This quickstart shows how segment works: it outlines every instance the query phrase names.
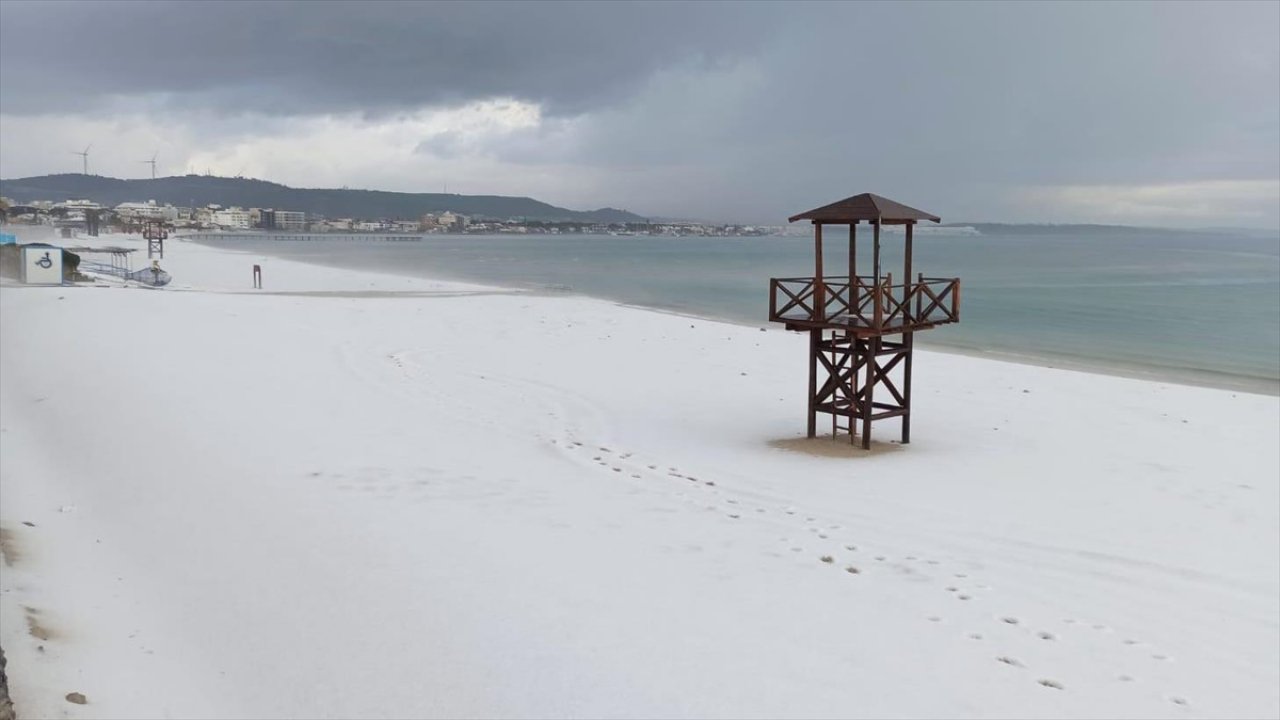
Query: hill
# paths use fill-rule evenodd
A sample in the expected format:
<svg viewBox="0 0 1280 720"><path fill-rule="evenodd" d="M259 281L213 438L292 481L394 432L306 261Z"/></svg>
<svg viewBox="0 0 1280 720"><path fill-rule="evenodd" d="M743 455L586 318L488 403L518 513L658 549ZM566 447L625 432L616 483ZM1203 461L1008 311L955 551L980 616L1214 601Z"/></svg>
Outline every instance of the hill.
<svg viewBox="0 0 1280 720"><path fill-rule="evenodd" d="M539 220L615 223L644 222L645 218L624 210L605 208L588 211L569 210L526 197L432 193L408 193L364 190L295 188L263 180L194 175L134 180L79 174L58 174L5 180L0 178L0 194L16 201L86 199L110 206L123 202L153 200L178 206L203 206L211 203L225 206L258 207L300 211L329 217L384 218L414 219L425 213L451 211L477 217L497 219L520 218Z"/></svg>

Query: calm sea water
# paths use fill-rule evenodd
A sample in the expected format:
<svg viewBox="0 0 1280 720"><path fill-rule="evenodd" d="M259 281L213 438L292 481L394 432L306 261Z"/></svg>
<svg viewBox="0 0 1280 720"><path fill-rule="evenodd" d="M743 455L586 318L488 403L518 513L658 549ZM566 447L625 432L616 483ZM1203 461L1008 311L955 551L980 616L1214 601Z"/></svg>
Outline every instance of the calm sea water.
<svg viewBox="0 0 1280 720"><path fill-rule="evenodd" d="M920 234L915 240L914 269L928 276L962 278L962 322L921 333L920 345L1013 355L1094 369L1120 370L1272 392L1280 391L1280 234L1080 228L1069 232L1005 229L976 236L957 234ZM763 325L767 323L768 278L812 275L813 239L806 237L728 238L505 236L427 236L417 243L342 239L303 241L220 239L201 242L326 265L529 288L551 288L661 309ZM829 230L825 260L828 274L847 266L847 242ZM885 235L883 268L901 276L901 236ZM869 243L860 235L859 268L869 270Z"/></svg>

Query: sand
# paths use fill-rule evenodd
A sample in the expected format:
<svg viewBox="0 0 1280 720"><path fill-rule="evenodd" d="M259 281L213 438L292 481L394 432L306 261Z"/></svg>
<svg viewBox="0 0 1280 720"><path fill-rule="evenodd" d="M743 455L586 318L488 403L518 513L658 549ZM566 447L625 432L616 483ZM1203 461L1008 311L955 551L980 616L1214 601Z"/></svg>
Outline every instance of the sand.
<svg viewBox="0 0 1280 720"><path fill-rule="evenodd" d="M876 424L879 453L804 438L804 337L658 313L591 299L336 270L170 241L164 264L175 284L161 292L118 287L0 288L0 523L7 547L0 589L0 635L19 712L28 717L564 717L1274 717L1280 714L1280 404L1276 397L1058 370L934 352L917 352L912 445L894 446L895 423ZM262 264L268 292L249 292L251 265Z"/></svg>

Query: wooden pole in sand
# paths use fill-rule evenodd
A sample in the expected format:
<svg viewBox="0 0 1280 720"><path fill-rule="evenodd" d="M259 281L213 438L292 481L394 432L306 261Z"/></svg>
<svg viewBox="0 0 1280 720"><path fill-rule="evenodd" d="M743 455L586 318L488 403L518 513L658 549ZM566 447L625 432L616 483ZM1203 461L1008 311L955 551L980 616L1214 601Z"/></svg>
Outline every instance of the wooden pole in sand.
<svg viewBox="0 0 1280 720"><path fill-rule="evenodd" d="M808 406L807 437L812 438L816 437L816 414L817 372L819 345L823 330L814 328L809 331L809 366L808 389Z"/></svg>
<svg viewBox="0 0 1280 720"><path fill-rule="evenodd" d="M910 425L913 351L913 332L909 330L903 334L903 341L905 354L903 372L903 402L904 412L901 422L901 442L907 445L910 441ZM913 228L914 222L907 222L906 227L904 270L904 314L910 315L911 311L911 293ZM907 327L917 319L909 317Z"/></svg>
<svg viewBox="0 0 1280 720"><path fill-rule="evenodd" d="M808 417L807 434L810 438L816 437L817 387L817 376L818 354L823 332L820 328L810 329L809 358ZM825 290L823 276L823 232L821 223L814 220L815 234L815 255L814 304L813 319L817 321L825 320Z"/></svg>
<svg viewBox="0 0 1280 720"><path fill-rule="evenodd" d="M860 306L860 289L857 273L856 233L858 221L854 220L849 224L849 289L848 293L849 303L849 314L851 322L861 317ZM850 445L854 443L855 429L858 407L857 401L859 372L857 351L858 343L856 336L849 335L849 351L845 356L850 364L849 387L853 395L848 412L848 428Z"/></svg>
<svg viewBox="0 0 1280 720"><path fill-rule="evenodd" d="M878 378L878 364L877 360L880 348L879 322L880 316L880 238L881 222L878 218L874 223L873 232L874 245L873 252L873 286L872 291L874 307L873 316L876 320L877 332L867 343L867 347L865 391L862 400L862 448L870 450L871 417L873 410L873 402L874 386Z"/></svg>

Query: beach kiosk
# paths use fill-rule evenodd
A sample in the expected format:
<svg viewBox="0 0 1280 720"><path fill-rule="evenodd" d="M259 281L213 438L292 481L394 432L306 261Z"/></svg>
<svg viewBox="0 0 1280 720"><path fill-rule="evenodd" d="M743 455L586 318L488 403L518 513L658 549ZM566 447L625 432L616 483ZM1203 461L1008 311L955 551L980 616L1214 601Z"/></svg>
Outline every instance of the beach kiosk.
<svg viewBox="0 0 1280 720"><path fill-rule="evenodd" d="M783 323L787 329L809 333L808 416L807 437L816 437L818 414L830 414L833 438L841 431L848 432L851 445L860 436L862 449L870 449L872 422L900 417L902 443L909 443L914 333L959 320L960 282L958 278L927 278L922 274L913 275L912 255L913 227L920 221L940 222L940 217L867 192L790 217L790 223L808 219L814 227L815 260L813 277L771 278L769 313L771 322ZM824 227L848 225L848 260L847 275L825 275L823 261ZM904 248L902 273L896 278L881 266L882 228L900 225ZM863 224L871 231L870 267L858 268L858 227Z"/></svg>

